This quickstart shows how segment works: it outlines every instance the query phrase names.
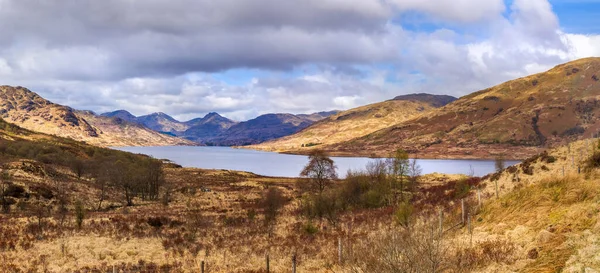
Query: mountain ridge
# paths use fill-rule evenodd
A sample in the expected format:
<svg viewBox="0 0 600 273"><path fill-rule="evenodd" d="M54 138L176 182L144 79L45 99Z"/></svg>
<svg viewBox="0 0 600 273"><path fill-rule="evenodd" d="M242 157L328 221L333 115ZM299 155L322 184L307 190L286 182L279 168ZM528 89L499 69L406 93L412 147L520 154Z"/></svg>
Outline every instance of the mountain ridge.
<svg viewBox="0 0 600 273"><path fill-rule="evenodd" d="M57 104L43 98L36 93L24 87L0 86L0 118L29 130L87 142L91 144L102 146L129 146L152 145L160 146L165 145L195 145L194 143L181 139L162 135L151 130L117 118L98 116L91 111L77 110L70 107Z"/></svg>
<svg viewBox="0 0 600 273"><path fill-rule="evenodd" d="M410 94L412 95L399 96L394 99L362 106L336 113L311 125L295 134L287 136L260 144L251 146L249 148L262 150L301 154L308 153L310 150L360 137L385 127L410 118L419 115L426 113L435 108L442 106L453 97L427 94Z"/></svg>
<svg viewBox="0 0 600 273"><path fill-rule="evenodd" d="M544 149L592 135L600 130L600 58L594 56L558 65L547 71L508 81L464 96L455 101L424 116L414 118L380 130L360 138L323 148L335 154L344 154L378 156L384 156L396 148L402 148L420 157L437 158L492 158L500 156L513 159L522 159L537 153Z"/></svg>

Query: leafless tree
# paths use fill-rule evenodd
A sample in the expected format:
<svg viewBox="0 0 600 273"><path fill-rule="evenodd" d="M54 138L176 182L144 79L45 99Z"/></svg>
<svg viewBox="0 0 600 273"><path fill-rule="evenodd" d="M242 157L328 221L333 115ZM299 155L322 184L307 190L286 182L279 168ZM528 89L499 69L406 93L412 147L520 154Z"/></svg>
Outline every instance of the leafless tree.
<svg viewBox="0 0 600 273"><path fill-rule="evenodd" d="M309 156L309 162L304 168L300 174L300 176L309 178L312 186L318 190L320 194L323 193L324 189L335 179L337 179L336 166L333 160L326 155L326 153L320 150L314 150Z"/></svg>
<svg viewBox="0 0 600 273"><path fill-rule="evenodd" d="M276 187L269 187L263 197L261 202L261 206L263 210L264 218L264 223L268 233L270 239L271 235L272 236L277 219L280 210L285 204L286 200L281 191Z"/></svg>
<svg viewBox="0 0 600 273"><path fill-rule="evenodd" d="M408 153L401 149L397 149L387 160L388 170L391 177L390 182L391 187L394 192L396 188L396 184L399 184L400 198L403 201L404 181L405 177L408 173L409 169L409 162Z"/></svg>

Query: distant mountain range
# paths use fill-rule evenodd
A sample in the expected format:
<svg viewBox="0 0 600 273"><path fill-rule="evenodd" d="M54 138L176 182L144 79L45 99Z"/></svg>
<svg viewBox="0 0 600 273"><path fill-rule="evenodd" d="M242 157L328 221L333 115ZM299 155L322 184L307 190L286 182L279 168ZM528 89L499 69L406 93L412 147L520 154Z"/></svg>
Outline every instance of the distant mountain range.
<svg viewBox="0 0 600 273"><path fill-rule="evenodd" d="M103 146L150 146L173 145L195 145L194 142L158 133L136 123L131 123L124 119L99 116L90 111L79 111L66 106L53 103L41 97L37 94L23 87L0 86L0 117L6 121L30 130L87 142L91 144Z"/></svg>
<svg viewBox="0 0 600 273"><path fill-rule="evenodd" d="M155 113L148 115L136 117L124 109L101 114L101 116L117 118L142 125L155 131L173 136L180 137L205 145L224 146L250 145L285 136L295 133L316 122L338 112L337 111L323 112L311 114L301 114L297 115L289 114L265 114L244 122L236 122L226 118L214 112L209 113L205 116L201 118L197 118L183 122L179 121L164 113Z"/></svg>

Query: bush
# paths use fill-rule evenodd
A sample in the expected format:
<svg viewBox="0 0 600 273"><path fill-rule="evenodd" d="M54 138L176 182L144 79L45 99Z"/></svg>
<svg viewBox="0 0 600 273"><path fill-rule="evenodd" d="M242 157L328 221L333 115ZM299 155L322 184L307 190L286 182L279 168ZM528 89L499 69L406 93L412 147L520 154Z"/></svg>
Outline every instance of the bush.
<svg viewBox="0 0 600 273"><path fill-rule="evenodd" d="M305 223L302 228L305 233L309 235L313 235L317 233L319 231L317 227L311 222L310 221L306 223Z"/></svg>
<svg viewBox="0 0 600 273"><path fill-rule="evenodd" d="M468 182L464 179L460 179L455 185L454 191L454 195L455 199L461 199L467 196L468 196L469 193L471 189L471 187Z"/></svg>
<svg viewBox="0 0 600 273"><path fill-rule="evenodd" d="M85 216L85 210L83 205L81 201L79 200L77 200L75 204L76 223L78 228L81 229Z"/></svg>
<svg viewBox="0 0 600 273"><path fill-rule="evenodd" d="M593 153L585 162L586 169L590 170L593 169L600 167L600 152L597 151Z"/></svg>
<svg viewBox="0 0 600 273"><path fill-rule="evenodd" d="M413 208L411 204L406 202L402 202L404 203L400 203L395 213L394 214L394 219L396 223L404 227L409 227L411 217L412 217L413 212Z"/></svg>

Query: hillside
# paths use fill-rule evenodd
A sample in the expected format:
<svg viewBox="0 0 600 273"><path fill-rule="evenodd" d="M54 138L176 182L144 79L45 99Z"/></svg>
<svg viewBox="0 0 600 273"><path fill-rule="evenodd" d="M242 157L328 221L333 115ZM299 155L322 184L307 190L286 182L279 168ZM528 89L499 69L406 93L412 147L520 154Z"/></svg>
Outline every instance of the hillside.
<svg viewBox="0 0 600 273"><path fill-rule="evenodd" d="M501 155L508 158L521 159L536 153L547 147L590 136L600 130L600 58L587 58L557 66L549 71L514 80L465 96L456 101L429 113L375 132L363 137L324 148L334 153L357 155L375 155L382 156L399 147L422 157L445 158L491 158Z"/></svg>
<svg viewBox="0 0 600 273"><path fill-rule="evenodd" d="M9 122L14 123L26 129L87 142L91 144L105 146L135 146L190 145L194 143L188 141L160 134L141 126L118 119L98 116L88 111L78 111L71 108L53 103L41 97L28 89L21 87L0 86L0 117Z"/></svg>
<svg viewBox="0 0 600 273"><path fill-rule="evenodd" d="M448 96L441 96L425 94L413 94L411 95L401 96L391 100L364 106L337 113L312 125L296 134L260 144L251 146L251 148L265 150L296 153L303 153L309 150L325 145L329 145L339 143L363 136L406 120L425 113L442 106L456 98Z"/></svg>
<svg viewBox="0 0 600 273"><path fill-rule="evenodd" d="M322 195L300 186L310 180L264 177L244 172L182 168L143 156L92 146L68 139L32 132L0 120L0 261L0 272L201 272L202 263L207 272L265 272L265 257L268 253L271 272L289 272L293 255L297 257L298 272L592 272L599 270L600 229L598 196L600 192L598 139L575 142L546 152L484 178L432 175L417 177L418 184L411 186L403 193L389 189L393 180L363 172L354 172L348 179L336 181ZM410 196L406 203L391 204L399 192L401 196Z"/></svg>

